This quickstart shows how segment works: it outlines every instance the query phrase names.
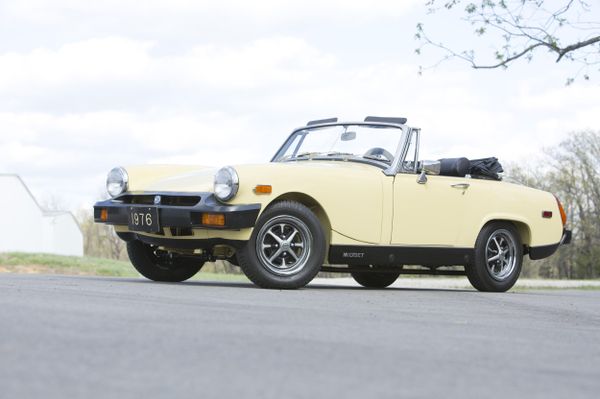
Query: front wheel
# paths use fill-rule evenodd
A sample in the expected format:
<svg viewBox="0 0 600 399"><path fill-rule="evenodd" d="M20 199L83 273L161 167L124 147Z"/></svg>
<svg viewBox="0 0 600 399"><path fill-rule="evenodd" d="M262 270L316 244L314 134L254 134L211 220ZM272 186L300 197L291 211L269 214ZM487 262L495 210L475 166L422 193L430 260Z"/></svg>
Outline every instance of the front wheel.
<svg viewBox="0 0 600 399"><path fill-rule="evenodd" d="M282 201L271 206L265 210L257 222L251 237L244 247L238 251L238 259L241 267L247 277L254 283L263 288L287 289L300 288L307 284L317 275L324 261L326 245L325 233L318 219L310 209L300 203L289 201Z"/></svg>
<svg viewBox="0 0 600 399"><path fill-rule="evenodd" d="M189 279L199 272L204 264L203 261L194 259L190 257L184 257L158 250L154 247L137 240L127 242L127 251L131 262L135 268L140 274L149 279L154 281L169 282L180 282Z"/></svg>
<svg viewBox="0 0 600 399"><path fill-rule="evenodd" d="M484 226L477 239L475 249L475 258L473 264L466 266L467 276L473 287L480 291L495 292L505 292L514 286L521 272L523 255L523 248L518 231L511 223L499 222L494 222Z"/></svg>

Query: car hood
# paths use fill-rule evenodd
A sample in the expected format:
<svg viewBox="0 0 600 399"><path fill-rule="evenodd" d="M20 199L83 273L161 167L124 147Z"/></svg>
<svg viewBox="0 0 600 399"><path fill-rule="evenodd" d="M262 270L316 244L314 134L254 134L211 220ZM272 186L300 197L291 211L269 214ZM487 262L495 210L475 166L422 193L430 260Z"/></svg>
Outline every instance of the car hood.
<svg viewBox="0 0 600 399"><path fill-rule="evenodd" d="M139 165L126 167L129 177L129 192L135 193L150 192L203 192L212 191L213 187L213 178L217 169L213 167L177 165Z"/></svg>
<svg viewBox="0 0 600 399"><path fill-rule="evenodd" d="M219 168L200 166L147 165L126 167L130 179L129 192L212 192L214 176ZM239 176L241 188L247 185L268 184L273 176L294 176L297 180L300 176L329 175L343 175L360 172L370 173L374 172L381 173L381 169L370 165L353 162L333 161L300 161L296 162L233 165Z"/></svg>

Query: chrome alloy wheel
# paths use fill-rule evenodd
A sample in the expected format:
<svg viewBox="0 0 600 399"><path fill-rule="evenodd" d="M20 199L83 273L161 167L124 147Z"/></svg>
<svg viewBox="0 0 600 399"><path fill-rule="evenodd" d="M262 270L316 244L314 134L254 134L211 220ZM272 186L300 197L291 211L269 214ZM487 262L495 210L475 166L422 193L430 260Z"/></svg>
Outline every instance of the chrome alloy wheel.
<svg viewBox="0 0 600 399"><path fill-rule="evenodd" d="M256 243L256 252L263 267L273 274L281 276L287 276L295 274L302 270L305 266L308 260L313 242L313 238L306 224L298 218L292 216L282 215L273 218L263 225L257 236Z"/></svg>
<svg viewBox="0 0 600 399"><path fill-rule="evenodd" d="M487 267L491 277L498 281L503 281L510 277L517 264L517 252L516 243L510 232L504 229L500 229L491 234L491 235L487 241L485 254Z"/></svg>

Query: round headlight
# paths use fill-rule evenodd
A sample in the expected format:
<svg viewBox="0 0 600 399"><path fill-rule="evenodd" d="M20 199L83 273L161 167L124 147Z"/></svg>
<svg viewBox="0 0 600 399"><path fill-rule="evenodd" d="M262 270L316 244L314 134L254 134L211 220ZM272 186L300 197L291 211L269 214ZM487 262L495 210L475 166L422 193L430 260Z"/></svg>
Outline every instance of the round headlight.
<svg viewBox="0 0 600 399"><path fill-rule="evenodd" d="M215 175L214 180L214 191L215 195L219 200L224 201L229 200L234 197L237 193L239 185L239 179L237 173L234 168L229 166L221 168Z"/></svg>
<svg viewBox="0 0 600 399"><path fill-rule="evenodd" d="M118 167L111 170L108 175L106 185L107 191L111 197L115 197L127 191L128 187L129 178L127 173L125 169L121 167Z"/></svg>

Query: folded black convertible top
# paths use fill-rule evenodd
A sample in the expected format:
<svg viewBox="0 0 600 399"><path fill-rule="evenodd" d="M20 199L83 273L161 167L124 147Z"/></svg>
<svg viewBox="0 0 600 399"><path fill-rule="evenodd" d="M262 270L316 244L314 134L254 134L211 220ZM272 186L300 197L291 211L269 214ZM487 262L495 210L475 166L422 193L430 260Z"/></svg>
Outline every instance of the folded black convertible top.
<svg viewBox="0 0 600 399"><path fill-rule="evenodd" d="M501 180L501 176L498 174L503 172L503 169L497 158L493 157L471 160L464 157L458 158L446 158L440 159L440 175L462 177L469 175L474 178L486 179Z"/></svg>
<svg viewBox="0 0 600 399"><path fill-rule="evenodd" d="M497 158L493 157L471 160L470 161L470 176L477 178L485 178L497 180L501 180L499 173L503 173L503 169Z"/></svg>

